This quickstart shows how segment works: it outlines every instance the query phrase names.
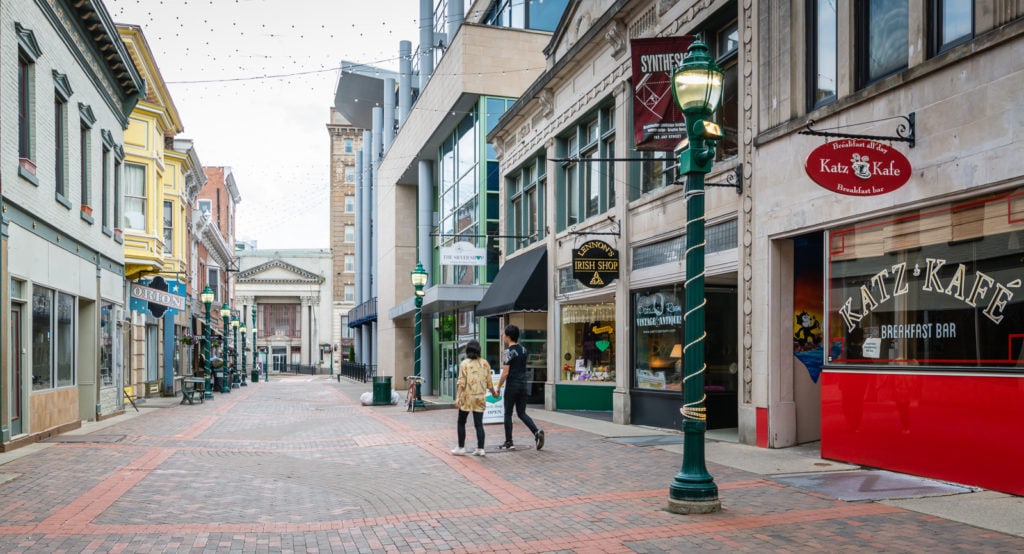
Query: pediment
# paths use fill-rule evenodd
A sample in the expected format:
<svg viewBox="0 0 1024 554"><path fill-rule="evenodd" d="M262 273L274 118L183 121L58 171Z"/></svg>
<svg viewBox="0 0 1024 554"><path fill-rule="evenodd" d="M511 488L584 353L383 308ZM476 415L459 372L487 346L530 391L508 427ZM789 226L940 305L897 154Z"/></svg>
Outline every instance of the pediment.
<svg viewBox="0 0 1024 554"><path fill-rule="evenodd" d="M273 260L239 272L237 277L238 282L249 283L323 283L326 278L281 260Z"/></svg>

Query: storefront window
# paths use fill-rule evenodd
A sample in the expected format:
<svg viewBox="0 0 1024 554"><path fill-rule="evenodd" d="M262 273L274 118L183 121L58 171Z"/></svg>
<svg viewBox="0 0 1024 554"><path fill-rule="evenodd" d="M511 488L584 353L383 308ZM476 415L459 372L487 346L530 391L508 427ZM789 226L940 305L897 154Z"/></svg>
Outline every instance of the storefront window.
<svg viewBox="0 0 1024 554"><path fill-rule="evenodd" d="M100 315L100 376L102 386L109 386L113 385L113 316L114 305L105 301L101 306Z"/></svg>
<svg viewBox="0 0 1024 554"><path fill-rule="evenodd" d="M985 367L1011 369L1024 368L1024 334L1020 333L1024 315L1024 295L1020 294L1024 263L1024 188L1014 192L869 222L830 233L830 314L827 359L832 363L878 366L941 366L947 369Z"/></svg>
<svg viewBox="0 0 1024 554"><path fill-rule="evenodd" d="M561 310L561 364L560 382L615 382L615 324L613 303L600 303L598 304L578 304L563 306Z"/></svg>
<svg viewBox="0 0 1024 554"><path fill-rule="evenodd" d="M670 285L663 287L634 293L633 306L635 339L633 387L639 389L669 390L680 391L682 382L683 305L684 298L682 285Z"/></svg>

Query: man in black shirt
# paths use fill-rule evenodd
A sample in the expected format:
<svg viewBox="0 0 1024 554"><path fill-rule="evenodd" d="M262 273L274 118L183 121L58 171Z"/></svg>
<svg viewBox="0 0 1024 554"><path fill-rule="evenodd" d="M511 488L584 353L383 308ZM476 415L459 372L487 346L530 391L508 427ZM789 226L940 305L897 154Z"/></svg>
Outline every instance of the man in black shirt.
<svg viewBox="0 0 1024 554"><path fill-rule="evenodd" d="M527 362L527 354L525 348L518 343L520 332L518 327L511 324L505 327L503 340L506 346L502 359L502 370L496 392L500 394L503 384L506 388L504 392L504 421L505 443L498 448L505 450L515 450L512 438L512 413L513 407L519 418L530 430L534 434L537 451L544 447L544 432L538 428L532 419L526 414L526 404L529 391L526 368Z"/></svg>

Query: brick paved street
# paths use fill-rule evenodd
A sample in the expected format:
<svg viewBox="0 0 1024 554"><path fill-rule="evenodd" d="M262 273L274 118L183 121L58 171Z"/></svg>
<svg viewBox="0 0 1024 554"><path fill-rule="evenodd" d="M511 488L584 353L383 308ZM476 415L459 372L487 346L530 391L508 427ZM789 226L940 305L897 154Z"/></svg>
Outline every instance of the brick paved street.
<svg viewBox="0 0 1024 554"><path fill-rule="evenodd" d="M87 435L69 438L0 466L0 552L702 552L1024 552L1024 539L872 502L849 503L794 488L730 467L708 464L720 488L723 513L684 517L665 512L668 486L680 464L679 456L661 449L618 444L576 429L545 424L548 445L541 451L495 452L502 439L500 425L488 425L487 458L450 456L455 438L453 409L408 413L395 406L363 407L357 397L371 386L307 377L283 378L248 386L195 406L162 403ZM517 443L532 443L523 426L517 422Z"/></svg>

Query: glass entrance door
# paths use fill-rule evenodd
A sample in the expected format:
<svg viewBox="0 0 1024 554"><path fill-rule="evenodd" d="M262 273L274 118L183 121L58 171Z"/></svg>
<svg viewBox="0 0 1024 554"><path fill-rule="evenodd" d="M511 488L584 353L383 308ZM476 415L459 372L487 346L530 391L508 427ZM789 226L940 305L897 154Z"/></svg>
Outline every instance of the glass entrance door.
<svg viewBox="0 0 1024 554"><path fill-rule="evenodd" d="M438 388L437 395L443 399L449 400L454 399L458 374L458 368L461 359L459 345L455 342L441 342L439 345L439 365Z"/></svg>
<svg viewBox="0 0 1024 554"><path fill-rule="evenodd" d="M12 410L11 417L11 435L15 436L23 433L22 405L23 383L22 373L21 315L21 305L16 305L12 308L11 317L11 364L13 379L11 406Z"/></svg>
<svg viewBox="0 0 1024 554"><path fill-rule="evenodd" d="M279 373L282 372L287 371L287 357L288 355L286 347L273 347L272 356L272 367L274 371Z"/></svg>

